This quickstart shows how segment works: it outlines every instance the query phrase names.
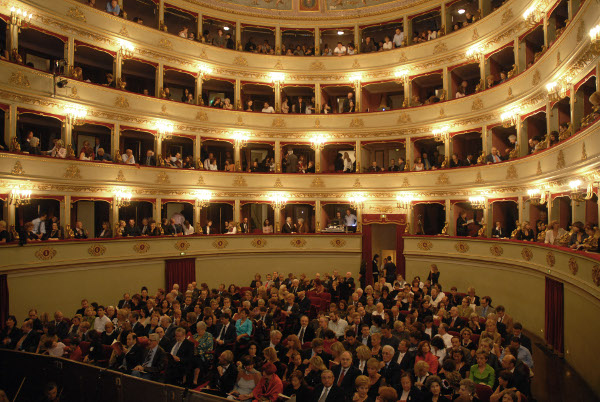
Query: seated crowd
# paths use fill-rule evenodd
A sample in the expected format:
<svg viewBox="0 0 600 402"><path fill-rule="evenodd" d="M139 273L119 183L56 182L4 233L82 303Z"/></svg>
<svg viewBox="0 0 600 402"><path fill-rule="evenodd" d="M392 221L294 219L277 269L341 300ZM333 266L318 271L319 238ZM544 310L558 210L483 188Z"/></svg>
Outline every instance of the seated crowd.
<svg viewBox="0 0 600 402"><path fill-rule="evenodd" d="M453 286L447 294L442 291L439 269L432 269L426 282L416 277L409 283L396 273L396 266L387 259L380 276L374 275L375 284L364 286L365 275L356 283L350 272L342 276L337 272L311 277L268 273L264 281L258 273L248 287L220 285L216 290L193 282L184 291L176 284L168 293L161 289L151 296L146 287L132 296L127 292L116 305L104 306L84 299L70 320L57 310L53 316L31 309L23 321L10 315L0 334L1 347L68 358L151 380L184 386L236 400L277 400L281 395L301 401L425 401L477 401L477 395L486 395L490 401L522 401L530 397L530 381L534 365L531 355L531 340L523 334L521 324L514 321L501 305L492 308L491 296L478 297L472 287L462 294Z"/></svg>

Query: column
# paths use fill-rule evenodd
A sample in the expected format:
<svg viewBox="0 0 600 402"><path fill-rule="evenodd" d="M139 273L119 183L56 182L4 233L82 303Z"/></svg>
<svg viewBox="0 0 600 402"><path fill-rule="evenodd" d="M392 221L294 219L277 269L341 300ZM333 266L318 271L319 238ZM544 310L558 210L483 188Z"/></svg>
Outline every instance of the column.
<svg viewBox="0 0 600 402"><path fill-rule="evenodd" d="M164 82L164 65L160 62L156 70L156 81L155 96L158 98L162 97L161 96L161 92L163 88Z"/></svg>
<svg viewBox="0 0 600 402"><path fill-rule="evenodd" d="M453 217L452 210L452 205L449 199L445 199L445 221L448 226L448 230L447 235L451 235L449 234L456 235L456 231L455 224Z"/></svg>
<svg viewBox="0 0 600 402"><path fill-rule="evenodd" d="M276 173L281 173L281 165L282 161L281 148L280 140L276 139L278 140L275 140L274 153L275 162L276 166ZM277 220L277 216L276 214L276 218Z"/></svg>
<svg viewBox="0 0 600 402"><path fill-rule="evenodd" d="M361 39L361 32L360 28L358 24L355 24L354 29L354 37L355 53L358 54L360 49Z"/></svg>
<svg viewBox="0 0 600 402"><path fill-rule="evenodd" d="M197 134L194 140L193 147L194 145L193 156L193 161L194 159L196 165L196 169L201 169L202 167L201 154L201 138L199 134Z"/></svg>
<svg viewBox="0 0 600 402"><path fill-rule="evenodd" d="M315 233L320 233L321 231L322 224L321 220L322 216L321 203L320 199L317 199L315 203Z"/></svg>
<svg viewBox="0 0 600 402"><path fill-rule="evenodd" d="M484 232L483 236L489 238L491 237L491 232L494 223L492 221L493 216L490 212L491 208L492 208L492 204L487 204L483 211L483 221L486 226L485 232Z"/></svg>
<svg viewBox="0 0 600 402"><path fill-rule="evenodd" d="M404 29L406 41L407 41L407 45L411 45L413 44L412 39L412 31L413 33L412 26L412 20L408 19L408 16L404 15Z"/></svg>
<svg viewBox="0 0 600 402"><path fill-rule="evenodd" d="M238 21L236 21L235 24L235 34L234 43L236 43L236 50L240 51L242 50L241 37L241 23Z"/></svg>
<svg viewBox="0 0 600 402"><path fill-rule="evenodd" d="M240 79L236 79L234 89L234 103L236 110L244 110L244 105L242 105L241 88L241 83Z"/></svg>
<svg viewBox="0 0 600 402"><path fill-rule="evenodd" d="M356 169L356 173L360 173L361 171L362 152L361 145L361 140L356 140L355 151Z"/></svg>
<svg viewBox="0 0 600 402"><path fill-rule="evenodd" d="M281 84L278 80L274 84L275 105L275 112L277 113L281 113Z"/></svg>
<svg viewBox="0 0 600 402"><path fill-rule="evenodd" d="M480 16L478 17L482 18L490 13L491 7L491 2L488 0L479 0L479 6Z"/></svg>
<svg viewBox="0 0 600 402"><path fill-rule="evenodd" d="M488 132L487 126L483 126L482 129L482 148L483 152L487 155L491 152L491 142L489 136L490 135Z"/></svg>
<svg viewBox="0 0 600 402"><path fill-rule="evenodd" d="M198 13L197 24L196 33L197 31L196 39L197 37L197 39L201 37L203 30L203 15L200 13Z"/></svg>
<svg viewBox="0 0 600 402"><path fill-rule="evenodd" d="M356 209L357 223L357 233L361 233L362 231L362 211L363 207L359 205Z"/></svg>
<svg viewBox="0 0 600 402"><path fill-rule="evenodd" d="M552 220L552 211L553 207L552 204L553 204L552 200L552 196L550 192L548 192L546 206L547 206L547 210L548 222L549 224Z"/></svg>
<svg viewBox="0 0 600 402"><path fill-rule="evenodd" d="M241 145L239 141L236 141L234 145L234 158L235 170L239 172L242 170L241 165Z"/></svg>
<svg viewBox="0 0 600 402"><path fill-rule="evenodd" d="M5 214L5 216L7 225L7 229L13 228L13 230L16 223L16 208L14 204L10 204L5 207L6 216Z"/></svg>
<svg viewBox="0 0 600 402"><path fill-rule="evenodd" d="M450 89L451 85L450 84L451 81L449 75L448 69L447 67L443 67L443 71L442 75L443 79L443 89L445 93L445 99L443 100L448 100L451 98Z"/></svg>
<svg viewBox="0 0 600 402"><path fill-rule="evenodd" d="M357 81L354 85L355 93L355 101L356 103L355 108L355 112L361 112L361 96L362 90L361 81Z"/></svg>
<svg viewBox="0 0 600 402"><path fill-rule="evenodd" d="M63 139L64 145L67 149L69 148L73 149L72 133L73 131L73 124L67 121L68 122L65 122L63 126L64 126L62 139Z"/></svg>
<svg viewBox="0 0 600 402"><path fill-rule="evenodd" d="M579 127L581 122L576 122L575 116L575 112L576 94L574 88L574 84L571 84L569 88L570 94L571 94L570 99L570 112L571 132L574 133Z"/></svg>
<svg viewBox="0 0 600 402"><path fill-rule="evenodd" d="M281 47L282 43L281 29L279 25L278 24L275 28L275 51L276 55L281 55L282 45Z"/></svg>
<svg viewBox="0 0 600 402"><path fill-rule="evenodd" d="M17 129L17 106L13 104L9 106L9 110L5 114L5 119L4 141L11 151L12 149L13 151L12 142L13 137L16 141L17 132L16 127Z"/></svg>
<svg viewBox="0 0 600 402"><path fill-rule="evenodd" d="M153 219L157 222L161 222L162 214L162 198L158 197L160 198L156 198L155 203L153 207Z"/></svg>
<svg viewBox="0 0 600 402"><path fill-rule="evenodd" d="M448 17L445 2L442 2L441 7L441 21L443 29L442 32L444 34L452 30L448 28L450 25L450 21L448 21Z"/></svg>
<svg viewBox="0 0 600 402"><path fill-rule="evenodd" d="M64 200L60 204L61 213L60 220L61 225L65 231L64 236L67 237L70 229L71 231L73 226L71 220L71 195L65 195Z"/></svg>
<svg viewBox="0 0 600 402"><path fill-rule="evenodd" d="M17 26L9 24L8 27L9 32L8 36L10 49L11 49L9 57L12 59L12 50L17 49L18 49L18 30L19 30Z"/></svg>
<svg viewBox="0 0 600 402"><path fill-rule="evenodd" d="M482 54L479 59L480 73L480 82L481 86L480 90L482 91L486 89L486 71L485 58Z"/></svg>
<svg viewBox="0 0 600 402"><path fill-rule="evenodd" d="M523 198L523 196L519 195L518 198L518 220L520 224L523 222L524 216L525 202ZM550 220L550 205L548 205L548 212L549 222ZM549 200L549 204L551 203Z"/></svg>
<svg viewBox="0 0 600 402"><path fill-rule="evenodd" d="M111 136L111 150L113 154L113 159L115 163L120 163L121 161L117 159L117 151L118 151L120 155L120 123L115 123L115 125L112 131Z"/></svg>
<svg viewBox="0 0 600 402"><path fill-rule="evenodd" d="M544 13L543 22L542 24L544 37L544 45L547 46L548 46L549 41L548 34L549 33L548 26L548 21L546 13Z"/></svg>
<svg viewBox="0 0 600 402"><path fill-rule="evenodd" d="M516 70L515 74L518 74L519 71L524 71L526 68L525 58L524 57L521 65L520 53L521 54L519 47L520 45L519 39L515 38L513 45L514 60L514 64L516 68Z"/></svg>
<svg viewBox="0 0 600 402"><path fill-rule="evenodd" d="M114 59L114 66L113 70L115 82L117 83L116 87L118 90L122 75L122 67L124 60L120 51L118 51Z"/></svg>
<svg viewBox="0 0 600 402"><path fill-rule="evenodd" d="M320 30L317 26L315 29L315 55L320 56L321 52L320 45Z"/></svg>
<svg viewBox="0 0 600 402"><path fill-rule="evenodd" d="M315 86L315 112L319 115L321 111L322 97L321 88L320 83L316 83Z"/></svg>
<svg viewBox="0 0 600 402"><path fill-rule="evenodd" d="M407 234L411 234L414 230L412 225L414 221L414 207L411 203L411 205L407 211L406 216L407 224L408 231L404 230Z"/></svg>
<svg viewBox="0 0 600 402"><path fill-rule="evenodd" d="M161 164L160 161L162 157L162 143L163 139L157 134L155 137L155 155L157 163L160 167Z"/></svg>
<svg viewBox="0 0 600 402"><path fill-rule="evenodd" d="M241 210L240 201L239 199L235 199L234 210L234 220L237 224L238 223L241 221Z"/></svg>
<svg viewBox="0 0 600 402"><path fill-rule="evenodd" d="M527 131L524 126L524 121L519 118L516 126L517 134L517 146L519 147L518 156L526 156L528 151L527 138Z"/></svg>
<svg viewBox="0 0 600 402"><path fill-rule="evenodd" d="M408 16L406 13L403 17L403 26L402 26L404 34L404 43L401 45L406 47L409 42L409 38L413 35L411 35L409 30L408 29L408 24L409 24L408 20Z"/></svg>
<svg viewBox="0 0 600 402"><path fill-rule="evenodd" d="M274 233L280 233L281 231L281 209L279 208L274 208Z"/></svg>
<svg viewBox="0 0 600 402"><path fill-rule="evenodd" d="M408 167L408 170L411 170L414 160L414 146L413 142L410 138L406 138L406 163Z"/></svg>
<svg viewBox="0 0 600 402"><path fill-rule="evenodd" d="M159 0L158 8L159 22L159 30L164 30L164 13L165 11L164 0Z"/></svg>
<svg viewBox="0 0 600 402"><path fill-rule="evenodd" d="M404 90L406 107L410 107L412 102L413 92L412 84L411 79L407 76L406 75L404 82Z"/></svg>
<svg viewBox="0 0 600 402"><path fill-rule="evenodd" d="M111 204L111 228L113 231L113 236L117 236L115 229L119 222L119 209L116 203L116 197L113 196L113 200Z"/></svg>
<svg viewBox="0 0 600 402"><path fill-rule="evenodd" d="M203 208L196 204L193 209L193 216L194 228L196 228L196 233L203 233L202 229L201 220L201 209Z"/></svg>
<svg viewBox="0 0 600 402"><path fill-rule="evenodd" d="M66 69L66 71L71 72L73 68L75 59L75 48L74 37L68 37L67 43L65 45L65 54L64 56L67 64Z"/></svg>
<svg viewBox="0 0 600 402"><path fill-rule="evenodd" d="M444 139L444 145L445 159L448 164L451 158L452 149L451 151L451 140L449 135L448 138Z"/></svg>
<svg viewBox="0 0 600 402"><path fill-rule="evenodd" d="M200 102L202 98L202 91L203 81L204 79L201 74L199 74L195 81L195 104L200 106Z"/></svg>
<svg viewBox="0 0 600 402"><path fill-rule="evenodd" d="M317 173L321 173L321 148L317 147L315 150L315 172Z"/></svg>

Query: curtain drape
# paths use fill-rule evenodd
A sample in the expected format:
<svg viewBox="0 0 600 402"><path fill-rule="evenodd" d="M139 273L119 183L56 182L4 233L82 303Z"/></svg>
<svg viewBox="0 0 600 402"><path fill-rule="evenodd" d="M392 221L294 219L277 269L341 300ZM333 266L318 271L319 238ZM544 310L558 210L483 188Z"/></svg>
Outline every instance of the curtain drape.
<svg viewBox="0 0 600 402"><path fill-rule="evenodd" d="M404 279L405 277L405 258L403 252L404 248L404 244L403 235L404 234L406 225L396 225L396 265L397 267L396 274L401 274Z"/></svg>
<svg viewBox="0 0 600 402"><path fill-rule="evenodd" d="M362 261L366 263L366 276L365 280L367 285L373 285L372 264L372 234L371 225L363 225L362 230Z"/></svg>
<svg viewBox="0 0 600 402"><path fill-rule="evenodd" d="M195 258L189 258L185 259L165 260L165 279L167 292L172 289L173 284L178 284L181 292L185 292L187 285L195 281Z"/></svg>
<svg viewBox="0 0 600 402"><path fill-rule="evenodd" d="M555 353L562 355L564 347L564 283L546 277L545 286L545 338L547 345L553 349Z"/></svg>
<svg viewBox="0 0 600 402"><path fill-rule="evenodd" d="M7 274L2 274L0 277L0 322L3 326L8 317L9 313L9 292L7 278Z"/></svg>

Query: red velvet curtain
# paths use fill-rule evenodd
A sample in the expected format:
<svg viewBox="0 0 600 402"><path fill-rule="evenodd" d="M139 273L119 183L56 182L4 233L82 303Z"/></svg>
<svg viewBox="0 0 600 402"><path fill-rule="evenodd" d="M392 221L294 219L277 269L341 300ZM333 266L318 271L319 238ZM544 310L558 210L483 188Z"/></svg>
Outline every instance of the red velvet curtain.
<svg viewBox="0 0 600 402"><path fill-rule="evenodd" d="M564 347L564 283L546 277L545 286L545 338L547 345L553 349L555 353L562 355Z"/></svg>
<svg viewBox="0 0 600 402"><path fill-rule="evenodd" d="M362 259L366 264L366 285L373 285L372 266L372 234L371 225L363 225L362 230Z"/></svg>
<svg viewBox="0 0 600 402"><path fill-rule="evenodd" d="M397 268L396 273L401 274L404 279L405 277L405 258L403 254L404 246L403 233L404 235L405 227L407 225L396 225L396 264Z"/></svg>
<svg viewBox="0 0 600 402"><path fill-rule="evenodd" d="M9 292L7 278L7 274L2 274L0 277L0 322L2 326L3 326L7 319L9 314Z"/></svg>
<svg viewBox="0 0 600 402"><path fill-rule="evenodd" d="M166 260L165 263L166 292L171 291L173 284L178 284L181 292L185 292L187 285L195 281L195 259L194 258Z"/></svg>

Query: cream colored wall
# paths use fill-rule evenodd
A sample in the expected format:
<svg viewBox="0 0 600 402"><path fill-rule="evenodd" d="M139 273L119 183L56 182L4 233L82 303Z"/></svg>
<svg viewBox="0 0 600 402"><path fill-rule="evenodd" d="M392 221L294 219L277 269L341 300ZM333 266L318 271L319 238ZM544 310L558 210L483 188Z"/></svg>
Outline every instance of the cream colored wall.
<svg viewBox="0 0 600 402"><path fill-rule="evenodd" d="M388 224L373 224L372 227L372 255L379 254L381 258L380 262L388 255L382 255L382 250L396 250L396 225Z"/></svg>
<svg viewBox="0 0 600 402"><path fill-rule="evenodd" d="M600 334L600 323L597 318L600 317L600 301L582 292L573 286L565 284L564 295L565 358L586 381L592 388L597 395L600 395L600 373L595 356L598 350L598 334Z"/></svg>
<svg viewBox="0 0 600 402"><path fill-rule="evenodd" d="M357 278L360 264L360 253L329 253L327 254L277 255L271 254L262 254L258 256L238 255L198 258L196 264L196 276L197 282L205 282L212 287L224 283L228 285L233 283L248 287L256 273L260 273L264 281L267 273L275 271L282 272L286 274L292 272L296 274L305 273L310 277L317 273L323 273L337 270L341 273L349 271Z"/></svg>
<svg viewBox="0 0 600 402"><path fill-rule="evenodd" d="M146 286L151 292L155 292L159 287L164 287L165 278L163 261L150 261L146 262L130 262L122 264L96 264L89 266L72 267L68 269L38 272L27 274L8 274L10 313L16 315L19 321L25 318L29 309L33 307L37 308L39 312L53 312L60 309L66 317L71 317L80 306L80 300L85 297L91 302L95 301L104 305L115 305L122 297L124 292L139 292L142 286Z"/></svg>
<svg viewBox="0 0 600 402"><path fill-rule="evenodd" d="M544 277L538 274L532 274L525 271L520 271L504 264L499 264L491 262L482 263L473 261L454 261L441 258L423 258L407 257L406 262L406 276L409 281L418 275L422 280L426 280L432 263L436 263L441 273L440 280L444 291L449 290L452 286L456 286L460 292L465 292L469 286L474 286L479 297L486 295L492 297L492 306L503 305L506 309L507 313L513 317L515 321L521 322L526 329L541 336L544 325L544 303L545 281Z"/></svg>

